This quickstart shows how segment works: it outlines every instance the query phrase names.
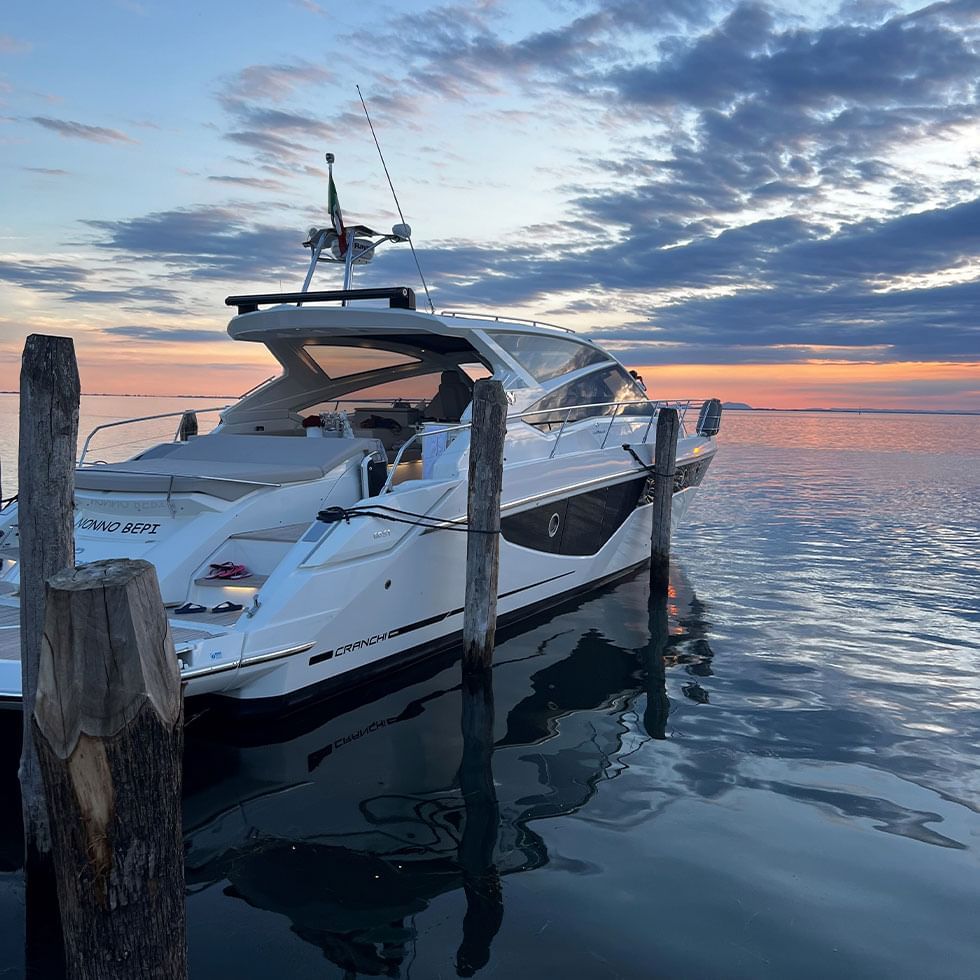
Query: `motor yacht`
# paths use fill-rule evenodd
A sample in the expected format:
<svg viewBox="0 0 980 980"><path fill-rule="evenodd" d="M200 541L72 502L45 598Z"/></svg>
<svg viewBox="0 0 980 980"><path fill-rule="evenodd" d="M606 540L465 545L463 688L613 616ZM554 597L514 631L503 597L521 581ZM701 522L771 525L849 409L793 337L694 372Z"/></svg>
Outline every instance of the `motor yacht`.
<svg viewBox="0 0 980 980"><path fill-rule="evenodd" d="M237 310L227 329L233 342L265 345L282 372L223 410L214 430L198 435L191 413L182 413L178 434L119 463L93 459L98 430L86 438L75 476L77 561L140 557L155 565L187 696L216 695L241 712L287 710L343 685L364 682L459 642L463 618L471 390L476 379L490 377L502 383L508 404L501 510L498 616L502 621L520 617L631 572L649 558L651 527L649 492L658 411L669 404L681 414L672 512L674 525L683 520L716 452L720 402L652 400L638 379L600 345L569 329L493 314L422 311L412 288L352 289L352 272L384 242L406 242L412 231L402 223L383 236L362 225L334 227L309 232L310 266L300 292L233 296L225 302ZM0 702L17 707L21 698L16 502L0 515ZM311 291L313 272L325 260L344 264L344 289Z"/></svg>

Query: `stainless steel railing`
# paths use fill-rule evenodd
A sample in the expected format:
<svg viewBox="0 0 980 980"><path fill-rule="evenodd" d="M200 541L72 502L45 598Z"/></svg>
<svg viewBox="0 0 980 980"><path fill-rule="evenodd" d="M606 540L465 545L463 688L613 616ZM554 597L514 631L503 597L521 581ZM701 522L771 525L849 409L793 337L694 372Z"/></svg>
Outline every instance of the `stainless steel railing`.
<svg viewBox="0 0 980 980"><path fill-rule="evenodd" d="M548 435L554 424L560 425L548 458L552 458L557 454L562 438L570 428L585 423L609 419L599 449L605 448L616 421L629 413L620 411L631 406L644 406L645 412L634 414L637 419L647 418L647 422L640 444L647 443L660 407L676 408L683 429L686 415L692 404L698 404L698 399L681 399L647 400L631 400L575 405L563 408L532 409L508 415L506 419L508 426L515 422L526 424L540 430L543 425L549 425ZM468 430L473 423L466 422L425 431L417 431L400 446L380 494L391 493L395 472L402 462L406 450L416 443L421 445L425 438ZM185 411L176 411L103 423L92 429L85 439L77 466L84 467L93 437L101 430L169 418L183 418ZM193 410L195 414L220 413L231 406L226 405ZM543 416L561 416L561 423L550 419L537 423L528 420ZM180 428L179 424L171 441L178 441ZM277 484L258 484L270 487ZM197 479L215 479L202 476ZM591 413L578 417L583 412Z"/></svg>
<svg viewBox="0 0 980 980"><path fill-rule="evenodd" d="M84 466L92 438L101 430L144 422L177 417L182 418L189 411L196 414L220 413L231 406L225 405L217 407L200 409L192 409L131 418L103 423L96 426L90 431L85 440L77 464L80 467ZM180 428L179 423L172 441L178 441ZM95 465L93 462L87 465Z"/></svg>
<svg viewBox="0 0 980 980"><path fill-rule="evenodd" d="M548 457L553 458L556 454L562 437L571 426L610 418L600 448L605 448L610 434L619 415L619 410L631 406L644 406L650 413L636 414L637 419L648 418L640 444L646 443L660 408L670 407L677 409L682 428L688 410L697 399L657 400L636 400L575 405L564 409L534 409L508 415L506 419L508 426L512 422L522 422L536 428L541 424L527 421L531 417L564 414L563 418ZM394 477L407 449L418 441L419 446L425 438L468 430L472 425L471 421L454 425L440 426L429 431L418 431L401 445L391 466L385 483L380 492L384 494L391 492ZM611 409L611 412L596 412L573 420L571 415L593 409Z"/></svg>

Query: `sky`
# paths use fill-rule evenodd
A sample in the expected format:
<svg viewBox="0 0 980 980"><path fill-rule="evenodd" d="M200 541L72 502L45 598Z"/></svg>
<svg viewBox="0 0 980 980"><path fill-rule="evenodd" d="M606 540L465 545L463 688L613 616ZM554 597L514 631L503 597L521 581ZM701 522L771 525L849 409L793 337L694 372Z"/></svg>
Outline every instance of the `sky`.
<svg viewBox="0 0 980 980"><path fill-rule="evenodd" d="M593 337L643 374L653 397L717 396L758 406L980 410L980 1L759 3L701 0L487 0L459 3L268 0L36 2L5 0L0 34L0 389L16 389L23 338L36 331L74 337L84 392L227 395L243 391L276 371L264 349L227 339L227 294L299 289L307 267L306 230L328 223L325 151L336 154L334 173L345 218L387 230L398 217L354 87L366 98L436 309L484 309L554 321ZM391 246L357 276L357 285L410 285L422 292L407 248ZM337 288L336 266L321 266L314 287Z"/></svg>

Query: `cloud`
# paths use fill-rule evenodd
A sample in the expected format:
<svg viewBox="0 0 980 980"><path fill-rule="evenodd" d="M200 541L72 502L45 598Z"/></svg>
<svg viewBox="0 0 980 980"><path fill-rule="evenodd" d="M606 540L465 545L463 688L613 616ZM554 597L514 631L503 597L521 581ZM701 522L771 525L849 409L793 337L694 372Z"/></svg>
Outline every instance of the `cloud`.
<svg viewBox="0 0 980 980"><path fill-rule="evenodd" d="M980 223L980 198L956 206L903 215L883 220L864 220L844 227L835 235L817 240L793 243L773 257L771 268L776 275L790 274L827 284L855 280L880 280L916 273L926 273L957 266L970 259L980 259L980 237L976 234Z"/></svg>
<svg viewBox="0 0 980 980"><path fill-rule="evenodd" d="M750 2L739 5L720 25L656 63L617 68L597 76L595 82L609 84L624 102L662 108L677 105L717 109L733 108L740 99L764 97L769 104L807 111L832 107L834 100L857 101L866 106L921 103L955 92L967 97L980 64L980 57L963 34L933 18L913 20L898 17L874 27L852 24L832 25L819 30L780 30L768 9Z"/></svg>
<svg viewBox="0 0 980 980"><path fill-rule="evenodd" d="M89 220L84 223L99 234L95 244L97 248L146 258L181 270L184 275L196 279L240 280L259 279L268 282L283 273L298 276L303 263L302 233L294 229L247 223L241 207L202 206L154 213L126 220Z"/></svg>
<svg viewBox="0 0 980 980"><path fill-rule="evenodd" d="M100 143L112 143L119 142L132 144L139 142L118 130L89 125L70 120L64 120L43 116L32 116L30 120L41 126L57 133L64 138L75 138Z"/></svg>
<svg viewBox="0 0 980 980"><path fill-rule="evenodd" d="M250 65L224 80L218 94L219 103L233 122L225 134L226 139L255 151L259 163L278 172L295 173L314 153L310 142L328 140L336 131L322 119L311 116L307 111L286 106L293 96L308 104L311 92L330 83L334 77L332 72L307 60L285 63Z"/></svg>
<svg viewBox="0 0 980 980"><path fill-rule="evenodd" d="M19 54L29 52L33 46L30 42L15 38L7 34L0 34L0 54Z"/></svg>
<svg viewBox="0 0 980 980"><path fill-rule="evenodd" d="M321 17L327 17L327 12L314 0L293 0L295 6L305 10L308 12Z"/></svg>
<svg viewBox="0 0 980 980"><path fill-rule="evenodd" d="M211 175L206 178L210 181L224 183L236 186L243 186L260 190L282 190L285 186L283 182L278 180L228 175Z"/></svg>
<svg viewBox="0 0 980 980"><path fill-rule="evenodd" d="M102 328L102 332L112 337L119 337L131 340L178 343L208 343L226 340L228 335L223 331L202 329L132 325Z"/></svg>
<svg viewBox="0 0 980 980"><path fill-rule="evenodd" d="M638 232L624 245L609 240L586 249L570 242L546 251L516 247L497 249L452 242L435 249L416 244L428 280L436 286L439 306L531 305L564 292L577 297L563 313L595 309L632 318L629 326L602 329L602 338L636 345L650 357L649 342L666 342L656 348L656 361L785 361L801 359L800 348L836 347L835 354L806 354L822 359L852 349L856 360L867 359L870 348L887 349L892 359L980 361L980 338L974 314L980 306L980 203L979 199L956 206L827 228L795 217L762 220L665 248L673 235L658 228ZM388 280L415 281L409 259L393 251L387 260ZM966 281L929 283L929 276L961 268Z"/></svg>
<svg viewBox="0 0 980 980"><path fill-rule="evenodd" d="M0 281L45 292L64 292L80 286L88 277L88 271L84 266L67 264L54 264L47 261L24 261L0 259Z"/></svg>
<svg viewBox="0 0 980 980"><path fill-rule="evenodd" d="M122 289L77 288L64 298L70 302L123 304L121 303L145 303L162 304L161 309L172 310L171 304L177 303L179 297L175 291L161 287L138 286Z"/></svg>
<svg viewBox="0 0 980 980"><path fill-rule="evenodd" d="M225 80L220 98L231 104L236 100L264 100L280 103L299 89L312 84L324 84L333 80L334 74L321 66L305 61L296 61L291 63L263 64L247 66Z"/></svg>
<svg viewBox="0 0 980 980"><path fill-rule="evenodd" d="M32 167L21 167L25 171L35 173L40 175L51 176L69 176L70 172L66 170L54 168Z"/></svg>
<svg viewBox="0 0 980 980"><path fill-rule="evenodd" d="M172 313L183 308L182 297L172 289L147 283L136 285L119 281L129 278L129 269L119 266L107 273L97 273L93 266L64 263L39 258L31 261L0 260L0 281L41 293L57 295L61 301L71 303L126 304L144 311L149 309Z"/></svg>

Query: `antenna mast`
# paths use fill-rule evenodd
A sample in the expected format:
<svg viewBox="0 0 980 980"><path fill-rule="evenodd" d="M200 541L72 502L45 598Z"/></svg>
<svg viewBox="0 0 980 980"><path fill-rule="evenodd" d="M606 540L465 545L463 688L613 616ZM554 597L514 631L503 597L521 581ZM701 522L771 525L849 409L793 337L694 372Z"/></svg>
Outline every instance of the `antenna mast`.
<svg viewBox="0 0 980 980"><path fill-rule="evenodd" d="M376 133L369 115L367 107L359 85L355 85L356 89L381 161L401 222L405 225L405 219L392 182ZM433 315L435 311L427 284L412 241L409 237L408 242L425 292L430 311Z"/></svg>

